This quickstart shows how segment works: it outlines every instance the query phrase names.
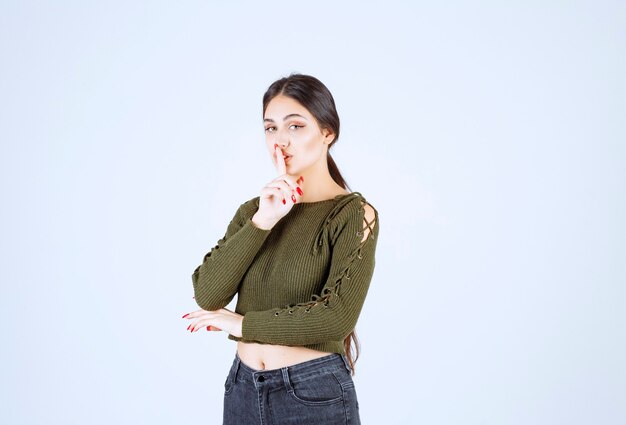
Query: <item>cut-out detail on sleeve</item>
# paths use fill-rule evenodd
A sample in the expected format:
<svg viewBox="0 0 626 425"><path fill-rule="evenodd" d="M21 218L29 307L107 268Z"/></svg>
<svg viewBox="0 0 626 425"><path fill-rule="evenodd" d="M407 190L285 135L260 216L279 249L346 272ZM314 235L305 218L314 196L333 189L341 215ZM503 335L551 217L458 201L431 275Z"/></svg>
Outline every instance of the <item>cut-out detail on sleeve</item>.
<svg viewBox="0 0 626 425"><path fill-rule="evenodd" d="M249 311L244 316L242 328L242 338L272 344L303 345L345 338L354 329L368 291L375 264L375 251L379 226L378 221L378 212L359 192L352 192L361 202L350 207L353 218L346 223L332 248L331 269L327 280L320 294L314 294L310 301L264 311ZM328 239L321 236L326 234L330 222L328 219L319 232L316 245ZM348 202L356 200L354 196L348 196ZM332 211L329 215L335 216L338 211Z"/></svg>
<svg viewBox="0 0 626 425"><path fill-rule="evenodd" d="M364 216L363 220L364 226L362 231L363 235L361 242L361 244L364 244L373 230L376 223L377 217L377 213L373 207L365 200L361 200L362 207L364 211Z"/></svg>

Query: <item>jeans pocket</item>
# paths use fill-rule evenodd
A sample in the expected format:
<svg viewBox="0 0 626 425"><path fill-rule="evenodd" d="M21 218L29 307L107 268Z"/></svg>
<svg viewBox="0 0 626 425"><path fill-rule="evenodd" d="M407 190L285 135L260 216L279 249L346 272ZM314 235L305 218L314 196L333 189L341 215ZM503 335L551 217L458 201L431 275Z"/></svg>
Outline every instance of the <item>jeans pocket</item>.
<svg viewBox="0 0 626 425"><path fill-rule="evenodd" d="M343 389L340 382L332 371L331 371L308 377L307 379L295 382L290 382L291 386L289 393L292 398L302 404L310 406L314 406L329 405L343 401Z"/></svg>

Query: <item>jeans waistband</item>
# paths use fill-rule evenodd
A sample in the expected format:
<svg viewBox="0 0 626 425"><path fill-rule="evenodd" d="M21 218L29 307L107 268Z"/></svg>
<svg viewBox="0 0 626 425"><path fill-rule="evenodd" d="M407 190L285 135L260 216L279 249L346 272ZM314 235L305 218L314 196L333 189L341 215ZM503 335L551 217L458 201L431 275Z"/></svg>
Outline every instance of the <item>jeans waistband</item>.
<svg viewBox="0 0 626 425"><path fill-rule="evenodd" d="M292 381L296 382L317 374L324 373L342 368L344 368L351 374L351 369L346 356L339 353L334 353L318 358L310 360L293 365L280 368L259 370L250 367L243 362L236 351L234 360L235 364L234 378L240 381L257 382L262 382L266 385L282 385L283 381L283 374L287 373Z"/></svg>

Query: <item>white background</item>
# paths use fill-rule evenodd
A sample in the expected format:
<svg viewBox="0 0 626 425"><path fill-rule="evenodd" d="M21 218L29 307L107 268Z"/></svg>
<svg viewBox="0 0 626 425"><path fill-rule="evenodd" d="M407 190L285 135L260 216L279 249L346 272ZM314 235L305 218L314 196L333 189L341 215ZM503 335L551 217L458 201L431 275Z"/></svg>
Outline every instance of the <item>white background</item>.
<svg viewBox="0 0 626 425"><path fill-rule="evenodd" d="M198 308L192 298L191 273L221 236L236 208L275 176L265 144L262 120L262 94L273 81L295 71L316 76L334 93L342 129L333 155L352 190L360 191L381 213L375 275L356 330L362 347L355 377L363 424L626 424L626 238L626 80L626 6L618 1L420 2L312 2L4 1L0 9L1 315L0 424L221 424L223 384L237 347L223 332L188 332L182 315Z"/></svg>

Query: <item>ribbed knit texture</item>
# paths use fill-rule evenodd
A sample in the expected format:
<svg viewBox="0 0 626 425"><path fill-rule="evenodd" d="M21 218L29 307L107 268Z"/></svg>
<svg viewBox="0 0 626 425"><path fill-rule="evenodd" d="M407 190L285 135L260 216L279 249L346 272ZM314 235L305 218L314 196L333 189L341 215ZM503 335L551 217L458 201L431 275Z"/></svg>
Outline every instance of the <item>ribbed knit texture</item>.
<svg viewBox="0 0 626 425"><path fill-rule="evenodd" d="M238 292L235 312L244 315L241 338L228 334L229 340L306 347L326 352L345 353L343 341L355 327L368 291L375 267L375 253L379 227L377 210L357 191L328 200L294 204L291 210L270 230L258 229L250 220L258 209L260 197L255 197L241 204L228 226L225 234L205 256L202 263L193 271L192 280L197 304L203 309L211 311L226 307ZM368 223L365 214L365 202L374 209L375 219Z"/></svg>

